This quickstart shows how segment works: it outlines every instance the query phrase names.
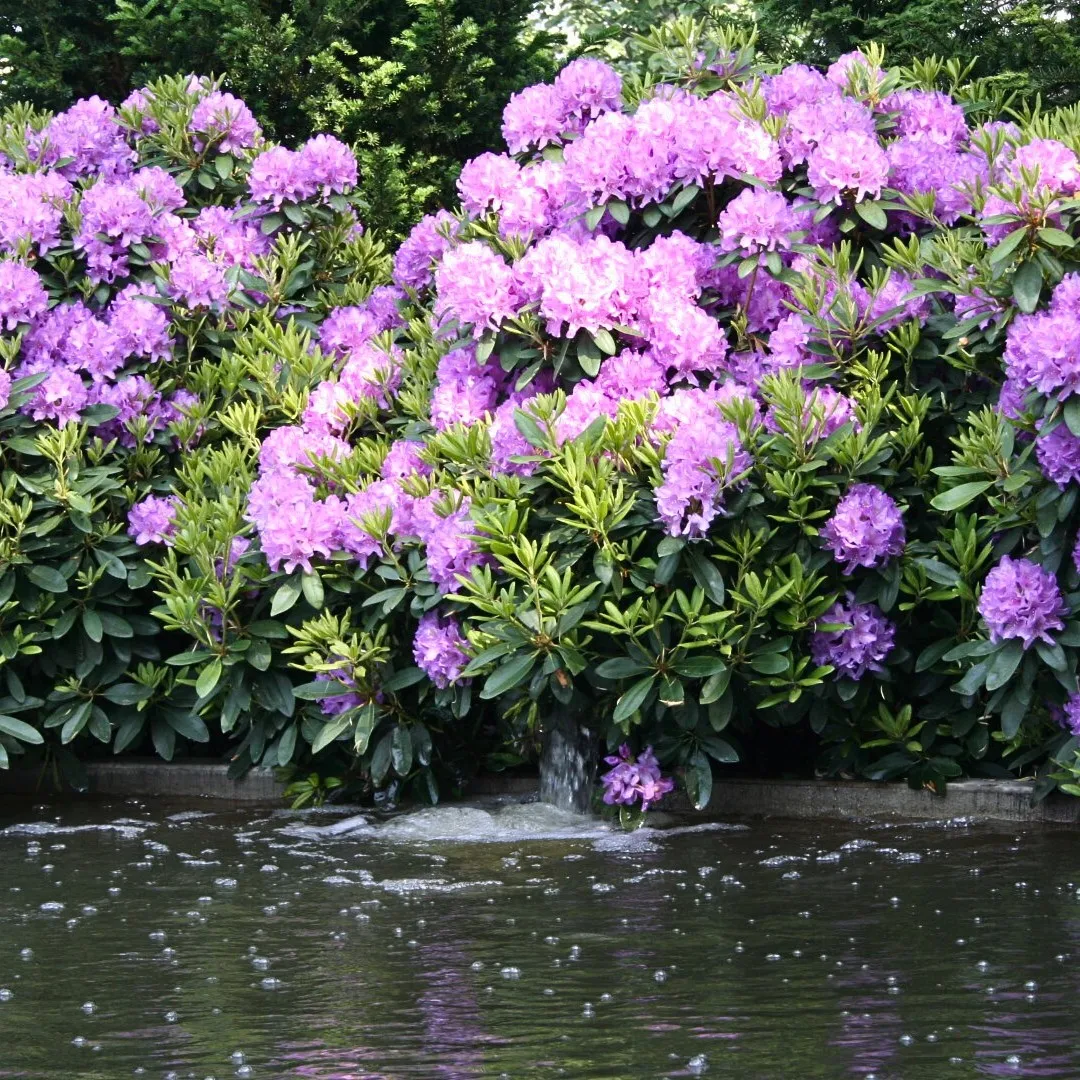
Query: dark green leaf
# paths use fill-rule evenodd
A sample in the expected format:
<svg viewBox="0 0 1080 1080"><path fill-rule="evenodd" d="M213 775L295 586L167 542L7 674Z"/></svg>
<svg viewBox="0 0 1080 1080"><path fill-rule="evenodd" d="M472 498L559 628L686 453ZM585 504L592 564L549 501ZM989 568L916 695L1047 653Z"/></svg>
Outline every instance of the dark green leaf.
<svg viewBox="0 0 1080 1080"><path fill-rule="evenodd" d="M40 745L44 742L44 738L40 732L25 722L6 715L0 715L0 732L8 735L28 744Z"/></svg>
<svg viewBox="0 0 1080 1080"><path fill-rule="evenodd" d="M481 699L488 700L495 698L519 685L532 672L535 657L531 654L521 654L511 658L501 665L486 679L483 689L480 694Z"/></svg>
<svg viewBox="0 0 1080 1080"><path fill-rule="evenodd" d="M946 512L955 511L967 505L993 485L991 481L981 481L962 484L938 494L931 501L931 505L936 509Z"/></svg>
<svg viewBox="0 0 1080 1080"><path fill-rule="evenodd" d="M618 699L612 718L615 723L619 723L630 718L639 710L653 688L655 680L655 675L649 675L635 683Z"/></svg>

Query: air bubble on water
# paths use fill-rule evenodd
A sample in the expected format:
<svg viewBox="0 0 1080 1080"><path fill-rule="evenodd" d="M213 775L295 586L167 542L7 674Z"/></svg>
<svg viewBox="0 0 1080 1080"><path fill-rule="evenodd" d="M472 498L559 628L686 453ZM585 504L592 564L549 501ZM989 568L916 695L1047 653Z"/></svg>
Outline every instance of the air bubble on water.
<svg viewBox="0 0 1080 1080"><path fill-rule="evenodd" d="M0 987L0 1002L6 1002L11 1000L13 996L13 992L8 988Z"/></svg>
<svg viewBox="0 0 1080 1080"><path fill-rule="evenodd" d="M265 977L260 982L260 987L265 990L271 991L279 989L284 985L282 981L273 977Z"/></svg>
<svg viewBox="0 0 1080 1080"><path fill-rule="evenodd" d="M236 1077L245 1078L252 1077L254 1074L252 1067L248 1065L241 1065L235 1072Z"/></svg>
<svg viewBox="0 0 1080 1080"><path fill-rule="evenodd" d="M32 959L34 955L33 949L29 947L25 947L20 950L20 958L24 961L28 961Z"/></svg>
<svg viewBox="0 0 1080 1080"><path fill-rule="evenodd" d="M169 1023L176 1023L179 1019L179 1015L175 1010L170 1010L164 1014L163 1020Z"/></svg>
<svg viewBox="0 0 1080 1080"><path fill-rule="evenodd" d="M214 885L220 888L227 889L232 889L238 887L238 879L227 877L214 878Z"/></svg>
<svg viewBox="0 0 1080 1080"><path fill-rule="evenodd" d="M264 957L256 956L251 959L252 967L258 970L268 970L270 966L270 960Z"/></svg>
<svg viewBox="0 0 1080 1080"><path fill-rule="evenodd" d="M654 972L654 980L659 983L663 983L668 977L667 972L662 969L659 969Z"/></svg>
<svg viewBox="0 0 1080 1080"><path fill-rule="evenodd" d="M609 1003L613 1000L613 996L609 993L604 992L599 999L601 1003Z"/></svg>
<svg viewBox="0 0 1080 1080"><path fill-rule="evenodd" d="M230 1059L231 1063L238 1066L244 1064L246 1060L245 1054L241 1051L237 1050L230 1055Z"/></svg>
<svg viewBox="0 0 1080 1080"><path fill-rule="evenodd" d="M687 1070L694 1075L700 1075L706 1072L708 1068L708 1060L705 1054L698 1054L689 1059L687 1063Z"/></svg>
<svg viewBox="0 0 1080 1080"><path fill-rule="evenodd" d="M501 968L500 973L504 979L513 980L519 979L521 975L521 972L519 968L515 966L508 966Z"/></svg>
<svg viewBox="0 0 1080 1080"><path fill-rule="evenodd" d="M81 1048L88 1044L88 1040L82 1036L76 1036L71 1041L71 1045Z"/></svg>
<svg viewBox="0 0 1080 1080"><path fill-rule="evenodd" d="M41 904L40 909L42 912L51 914L54 913L58 913L64 910L64 904L57 901L49 901Z"/></svg>
<svg viewBox="0 0 1080 1080"><path fill-rule="evenodd" d="M1006 1064L1015 1067L1019 1067L1021 1064L1021 1057L1017 1054L1008 1055L1005 1060Z"/></svg>
<svg viewBox="0 0 1080 1080"><path fill-rule="evenodd" d="M87 1001L82 1004L81 1009L83 1013L88 1015L93 1014L96 1010L96 1004L92 1001Z"/></svg>
<svg viewBox="0 0 1080 1080"><path fill-rule="evenodd" d="M587 1018L591 1018L595 1016L595 1007L590 1003L586 1002L583 1007L582 1015Z"/></svg>
<svg viewBox="0 0 1080 1080"><path fill-rule="evenodd" d="M471 964L471 970L476 971L481 971L484 967L484 963L478 959Z"/></svg>

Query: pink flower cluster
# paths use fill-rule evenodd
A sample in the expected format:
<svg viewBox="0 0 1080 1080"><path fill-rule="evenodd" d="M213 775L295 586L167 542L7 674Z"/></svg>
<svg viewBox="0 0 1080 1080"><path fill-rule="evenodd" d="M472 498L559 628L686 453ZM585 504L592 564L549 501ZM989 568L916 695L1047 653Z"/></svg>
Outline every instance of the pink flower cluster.
<svg viewBox="0 0 1080 1080"><path fill-rule="evenodd" d="M39 379L21 409L34 419L63 425L79 419L91 406L110 406L117 414L97 426L97 434L133 447L136 421L148 440L163 432L194 400L188 391L174 391L166 398L155 387L155 367L174 355L174 320L187 314L225 316L236 302L264 299L250 291L242 298L238 275L271 249L272 239L261 227L265 206L209 205L195 211L173 173L157 165L140 168L140 149L158 127L149 115L154 103L151 90L133 92L120 111L97 97L83 100L26 135L28 171L0 160L0 332L24 331L22 350L10 375ZM356 161L349 149L332 137L317 136L298 151L269 151L257 157L249 179L252 200L275 202L284 185L297 200L347 191L356 181ZM186 89L191 103L187 126L196 148L245 155L261 138L252 115L244 102L193 76ZM50 252L69 241L96 291L85 299L50 298ZM286 185L272 164L284 155L293 183ZM371 363L354 376L365 385L372 380ZM384 330L386 298L373 319Z"/></svg>

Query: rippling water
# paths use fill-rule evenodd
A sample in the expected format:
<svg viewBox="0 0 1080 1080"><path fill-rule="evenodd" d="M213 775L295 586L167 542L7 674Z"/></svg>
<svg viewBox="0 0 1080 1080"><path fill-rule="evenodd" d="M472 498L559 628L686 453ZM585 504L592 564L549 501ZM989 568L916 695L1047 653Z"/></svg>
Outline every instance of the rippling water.
<svg viewBox="0 0 1080 1080"><path fill-rule="evenodd" d="M164 809L131 803L0 807L0 1078L284 1078L659 1077L820 1078L1080 1077L1080 833L1053 830L994 832L957 821L932 825L761 823L745 827L679 822L627 836L542 806L440 808L379 822L338 814Z"/></svg>

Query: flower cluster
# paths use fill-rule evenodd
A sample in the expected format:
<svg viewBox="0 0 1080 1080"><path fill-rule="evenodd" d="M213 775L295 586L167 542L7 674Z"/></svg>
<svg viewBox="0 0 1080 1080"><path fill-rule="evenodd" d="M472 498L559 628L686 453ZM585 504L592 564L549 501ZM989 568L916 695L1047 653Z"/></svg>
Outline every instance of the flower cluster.
<svg viewBox="0 0 1080 1080"><path fill-rule="evenodd" d="M856 604L854 595L849 593L845 600L836 602L820 619L819 623L827 627L816 630L810 637L811 656L816 664L835 667L837 675L858 681L868 672L881 673L884 669L884 662L894 647L895 627L883 614L876 604Z"/></svg>
<svg viewBox="0 0 1080 1080"><path fill-rule="evenodd" d="M462 671L468 662L467 643L462 634L457 620L451 616L443 617L436 611L430 611L420 618L414 640L413 651L416 664L437 687L444 689L460 681Z"/></svg>
<svg viewBox="0 0 1080 1080"><path fill-rule="evenodd" d="M878 487L870 484L858 484L852 486L838 504L835 512L821 531L823 546L833 552L836 561L846 563L845 574L852 574L857 567L870 568L880 566L904 551L905 533L901 512L894 500Z"/></svg>
<svg viewBox="0 0 1080 1080"><path fill-rule="evenodd" d="M1028 559L1006 556L987 574L978 603L978 610L986 624L992 641L1020 640L1027 650L1038 641L1055 644L1051 632L1064 629L1063 617L1068 613L1054 574Z"/></svg>
<svg viewBox="0 0 1080 1080"><path fill-rule="evenodd" d="M650 745L635 756L627 744L622 744L615 755L606 756L603 761L613 767L600 777L604 788L603 801L609 805L632 806L640 800L640 809L644 812L655 802L674 788L674 780L662 776L660 765Z"/></svg>

